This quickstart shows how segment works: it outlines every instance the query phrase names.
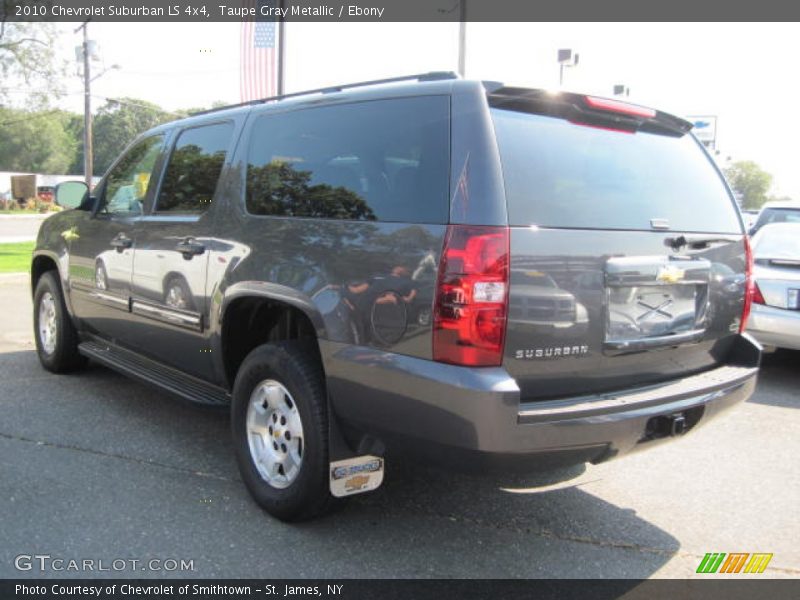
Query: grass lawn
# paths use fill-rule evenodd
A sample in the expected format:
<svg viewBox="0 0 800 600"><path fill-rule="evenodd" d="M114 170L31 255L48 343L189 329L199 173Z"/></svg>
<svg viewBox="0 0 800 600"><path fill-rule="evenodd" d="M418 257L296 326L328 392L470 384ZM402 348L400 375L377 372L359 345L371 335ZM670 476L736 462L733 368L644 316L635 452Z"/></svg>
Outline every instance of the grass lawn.
<svg viewBox="0 0 800 600"><path fill-rule="evenodd" d="M29 242L11 243L0 244L0 273L23 272L29 271L34 241Z"/></svg>

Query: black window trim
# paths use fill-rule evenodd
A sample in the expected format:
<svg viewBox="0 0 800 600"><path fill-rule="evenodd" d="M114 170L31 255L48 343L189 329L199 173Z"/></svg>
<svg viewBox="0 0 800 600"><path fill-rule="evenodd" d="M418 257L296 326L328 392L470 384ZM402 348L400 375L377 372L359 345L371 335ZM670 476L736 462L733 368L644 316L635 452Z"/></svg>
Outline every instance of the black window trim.
<svg viewBox="0 0 800 600"><path fill-rule="evenodd" d="M195 222L199 220L217 203L220 189L220 184L224 179L226 169L230 164L238 142L237 129L237 119L228 117L201 122L182 127L177 126L170 129L168 143L164 149L157 187L153 195L149 210L142 214L151 222L171 221L186 222ZM170 211L158 211L158 201L168 166L180 136L186 131L226 123L232 124L233 128L230 140L212 198L211 206L202 211L174 213Z"/></svg>

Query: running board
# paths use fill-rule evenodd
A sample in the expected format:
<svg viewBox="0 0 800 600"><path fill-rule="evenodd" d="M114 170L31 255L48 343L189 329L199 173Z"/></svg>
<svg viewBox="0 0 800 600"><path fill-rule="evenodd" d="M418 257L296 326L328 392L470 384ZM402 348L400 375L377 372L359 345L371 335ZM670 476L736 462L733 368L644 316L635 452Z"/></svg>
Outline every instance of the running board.
<svg viewBox="0 0 800 600"><path fill-rule="evenodd" d="M87 341L79 344L78 349L80 353L123 374L139 380L198 404L213 406L226 406L230 404L230 395L223 389L178 371L135 353L101 341Z"/></svg>

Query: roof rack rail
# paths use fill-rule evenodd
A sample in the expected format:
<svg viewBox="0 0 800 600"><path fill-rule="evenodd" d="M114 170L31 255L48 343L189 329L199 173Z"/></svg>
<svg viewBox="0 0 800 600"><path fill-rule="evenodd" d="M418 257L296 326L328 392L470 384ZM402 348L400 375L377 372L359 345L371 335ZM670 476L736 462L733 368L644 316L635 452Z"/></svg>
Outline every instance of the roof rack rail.
<svg viewBox="0 0 800 600"><path fill-rule="evenodd" d="M194 112L189 116L197 116L235 108L250 106L302 96L316 94L323 94L339 92L348 89L378 85L406 81L418 81L422 82L458 79L458 75L451 71L436 71L425 73L382 79L332 86L270 97L229 105L214 108L202 111Z"/></svg>

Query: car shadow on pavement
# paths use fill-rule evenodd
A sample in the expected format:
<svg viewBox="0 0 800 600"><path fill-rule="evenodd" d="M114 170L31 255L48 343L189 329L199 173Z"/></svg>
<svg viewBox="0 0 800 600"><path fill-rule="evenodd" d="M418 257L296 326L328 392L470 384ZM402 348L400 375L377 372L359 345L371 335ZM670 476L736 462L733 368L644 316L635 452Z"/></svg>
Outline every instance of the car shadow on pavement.
<svg viewBox="0 0 800 600"><path fill-rule="evenodd" d="M780 349L772 353L763 355L757 388L757 392L747 401L751 403L776 406L786 408L800 408L800 395L790 395L786 393L787 389L796 388L800 380L798 369L800 362L800 351Z"/></svg>
<svg viewBox="0 0 800 600"><path fill-rule="evenodd" d="M196 559L201 568L193 576L264 577L264 557L276 539L290 556L275 559L273 577L622 577L645 578L658 571L681 547L671 534L640 518L632 508L616 505L582 489L594 479L584 466L522 476L460 474L427 467L402 459L388 460L384 486L374 493L350 498L328 517L289 526L272 518L257 507L241 484L233 457L227 413L200 409L97 365L70 376L54 376L41 369L33 351L0 353L0 435L24 456L28 447L40 447L64 457L64 461L99 465L97 474L86 473L84 485L102 486L102 469L133 472L140 480L121 479L117 485L92 496L93 506L72 516L76 525L98 513L116 512L115 493L126 499L126 518L135 523L137 545L143 540L163 554L180 551ZM93 542L112 555L126 550L132 541L112 528L95 531ZM67 495L62 501L74 506L84 492L63 476ZM49 509L38 516L46 543L55 535L47 523L52 517ZM177 549L174 541L200 521L204 525ZM236 548L235 560L221 561L218 548ZM150 488L158 490L156 499L140 495ZM79 553L83 547L77 540L73 545ZM175 503L176 495L189 501ZM16 514L4 515L13 523Z"/></svg>

